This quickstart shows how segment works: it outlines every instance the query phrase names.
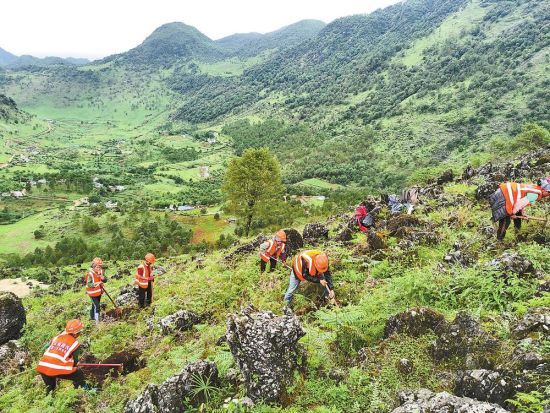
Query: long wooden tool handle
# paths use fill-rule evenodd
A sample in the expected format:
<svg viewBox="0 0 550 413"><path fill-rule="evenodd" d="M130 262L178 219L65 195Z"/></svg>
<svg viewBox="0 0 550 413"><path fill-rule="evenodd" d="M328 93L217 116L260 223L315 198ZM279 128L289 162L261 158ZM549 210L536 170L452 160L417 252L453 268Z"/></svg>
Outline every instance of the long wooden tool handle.
<svg viewBox="0 0 550 413"><path fill-rule="evenodd" d="M122 368L123 366L123 364L112 364L94 363L79 363L78 362L77 367L115 367Z"/></svg>
<svg viewBox="0 0 550 413"><path fill-rule="evenodd" d="M514 219L532 220L537 221L543 222L547 222L548 219L546 218L533 217L512 215L511 218Z"/></svg>

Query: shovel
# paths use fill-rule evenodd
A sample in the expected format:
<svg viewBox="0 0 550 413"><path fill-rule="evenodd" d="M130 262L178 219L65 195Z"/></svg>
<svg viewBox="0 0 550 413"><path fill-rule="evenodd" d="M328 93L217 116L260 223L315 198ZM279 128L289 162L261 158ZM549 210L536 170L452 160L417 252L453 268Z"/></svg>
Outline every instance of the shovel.
<svg viewBox="0 0 550 413"><path fill-rule="evenodd" d="M77 367L81 367L102 368L116 368L121 372L123 369L123 365L122 363L118 364L114 364L96 363L79 363L78 362Z"/></svg>
<svg viewBox="0 0 550 413"><path fill-rule="evenodd" d="M516 219L531 220L547 223L548 219L548 218L531 217L527 216L519 215L513 215L509 218Z"/></svg>
<svg viewBox="0 0 550 413"><path fill-rule="evenodd" d="M122 311L120 307L118 307L112 298L109 294L104 288L102 284L102 290L107 296L114 306L115 308L115 313L119 318L122 314Z"/></svg>

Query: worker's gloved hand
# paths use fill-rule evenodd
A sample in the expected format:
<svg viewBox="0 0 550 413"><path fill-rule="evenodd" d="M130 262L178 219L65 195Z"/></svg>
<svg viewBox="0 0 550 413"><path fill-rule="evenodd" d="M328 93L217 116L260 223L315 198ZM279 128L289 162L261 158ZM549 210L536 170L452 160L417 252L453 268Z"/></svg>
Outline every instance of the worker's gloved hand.
<svg viewBox="0 0 550 413"><path fill-rule="evenodd" d="M320 284L324 287L328 286L327 285L327 281L325 280L320 280Z"/></svg>
<svg viewBox="0 0 550 413"><path fill-rule="evenodd" d="M335 297L335 294L333 290L330 290L329 294L329 298L332 299L336 298Z"/></svg>

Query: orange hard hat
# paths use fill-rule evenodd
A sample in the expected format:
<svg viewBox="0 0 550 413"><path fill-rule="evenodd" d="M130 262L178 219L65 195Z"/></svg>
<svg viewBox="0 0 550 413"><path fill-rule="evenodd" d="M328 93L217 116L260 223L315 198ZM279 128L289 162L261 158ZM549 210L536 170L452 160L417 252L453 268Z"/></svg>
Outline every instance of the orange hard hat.
<svg viewBox="0 0 550 413"><path fill-rule="evenodd" d="M97 257L95 257L92 262L92 266L102 266L103 264L103 262L101 258Z"/></svg>
<svg viewBox="0 0 550 413"><path fill-rule="evenodd" d="M145 261L151 264L153 264L156 260L155 255L151 253L147 253L145 256Z"/></svg>
<svg viewBox="0 0 550 413"><path fill-rule="evenodd" d="M79 319L72 319L68 321L67 321L65 330L67 333L74 334L79 333L83 328L84 327L82 323Z"/></svg>
<svg viewBox="0 0 550 413"><path fill-rule="evenodd" d="M286 242L287 240L287 236L284 230L280 230L275 234L275 238L283 242Z"/></svg>
<svg viewBox="0 0 550 413"><path fill-rule="evenodd" d="M319 273L325 273L328 269L329 264L327 255L324 253L322 253L314 257L314 263L316 268Z"/></svg>

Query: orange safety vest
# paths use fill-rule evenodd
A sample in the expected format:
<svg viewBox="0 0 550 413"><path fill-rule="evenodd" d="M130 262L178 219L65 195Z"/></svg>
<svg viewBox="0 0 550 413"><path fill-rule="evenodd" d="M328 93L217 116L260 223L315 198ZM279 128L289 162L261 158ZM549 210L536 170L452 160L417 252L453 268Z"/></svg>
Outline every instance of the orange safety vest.
<svg viewBox="0 0 550 413"><path fill-rule="evenodd" d="M309 275L314 276L318 275L318 273L314 263L314 257L322 253L322 251L318 250L309 250L297 255L292 264L293 271L295 276L301 281L305 281L305 278L303 276L303 269L304 261L307 266Z"/></svg>
<svg viewBox="0 0 550 413"><path fill-rule="evenodd" d="M153 280L153 277L151 277L152 271L152 267L143 262L143 263L139 265L135 276L135 279L139 287L144 289L148 288L148 283Z"/></svg>
<svg viewBox="0 0 550 413"><path fill-rule="evenodd" d="M50 345L40 360L36 369L38 372L50 377L54 376L72 374L77 370L72 354L80 345L80 344L75 337L65 332L51 339Z"/></svg>
<svg viewBox="0 0 550 413"><path fill-rule="evenodd" d="M265 251L261 252L260 251L260 256L261 260L265 262L269 262L270 258L273 257L279 258L282 253L283 253L285 248L285 243L280 241L279 245L275 240L271 239L273 240L268 241L268 246Z"/></svg>
<svg viewBox="0 0 550 413"><path fill-rule="evenodd" d="M509 215L513 215L513 212L515 204L529 193L534 193L538 195L537 201L542 198L542 189L540 186L527 184L522 184L514 182L508 182L500 184L500 188L505 197L506 203L506 210Z"/></svg>
<svg viewBox="0 0 550 413"><path fill-rule="evenodd" d="M90 271L86 273L85 279L86 287L86 292L90 297L94 297L101 296L103 291L102 289L103 273L97 274L94 270L90 270ZM88 287L88 281L90 276L94 284L101 283L100 285L96 286Z"/></svg>

